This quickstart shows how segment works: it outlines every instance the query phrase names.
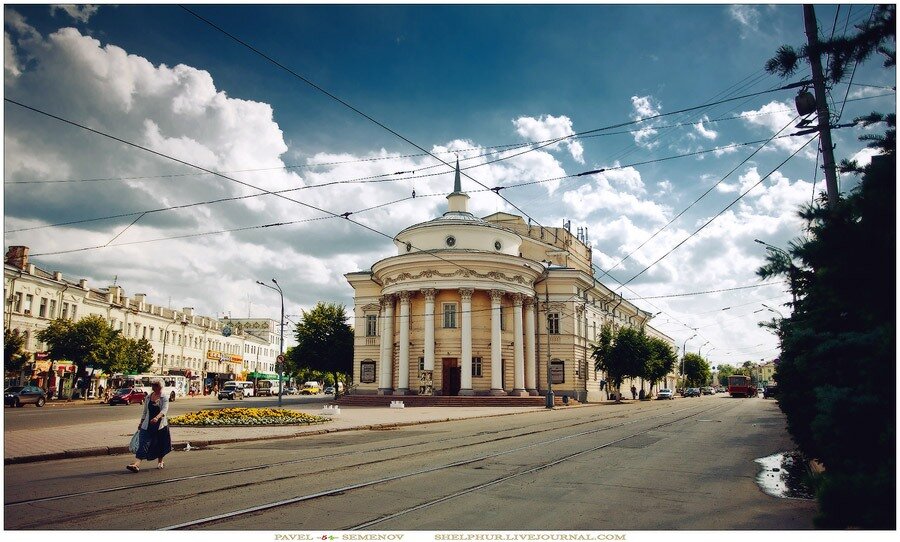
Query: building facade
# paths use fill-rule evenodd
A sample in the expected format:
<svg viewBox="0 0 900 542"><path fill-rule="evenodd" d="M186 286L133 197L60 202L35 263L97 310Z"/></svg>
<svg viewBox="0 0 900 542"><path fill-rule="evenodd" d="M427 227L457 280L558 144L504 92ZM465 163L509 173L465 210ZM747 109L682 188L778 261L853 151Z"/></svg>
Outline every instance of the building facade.
<svg viewBox="0 0 900 542"><path fill-rule="evenodd" d="M89 315L101 316L115 329L131 339L148 339L154 351L154 362L148 372L161 375L182 375L192 380L192 387L199 391L228 380L245 378L251 373L272 374L279 345L271 340L276 322L270 319L221 319L195 314L193 308L187 307L177 310L150 303L145 294L136 294L129 298L121 286L113 285L103 288L91 288L85 279L74 281L64 277L61 272L48 272L28 262L28 247L14 246L6 254L4 269L4 328L21 332L25 339L25 349L33 361L33 378L46 389L62 390L61 381L72 378L76 366L67 360L50 360L45 347L37 338L37 333L58 318L77 320Z"/></svg>
<svg viewBox="0 0 900 542"><path fill-rule="evenodd" d="M644 327L648 335L659 337L672 344L672 340L647 324L652 315L620 297L594 278L591 262L591 249L583 235L573 236L569 229L532 226L519 216L499 212L481 219L467 211L468 194L462 193L458 166L453 193L448 195L448 210L441 217L403 229L394 239L398 254L372 264L371 269L344 275L354 290L355 345L353 374L355 393L450 395L543 395L550 386L557 395L567 395L582 401L597 401L607 397L605 375L595 370L590 354L603 325ZM632 385L649 391L649 384L627 381L621 387L627 391ZM660 386L674 388L676 375L671 373Z"/></svg>

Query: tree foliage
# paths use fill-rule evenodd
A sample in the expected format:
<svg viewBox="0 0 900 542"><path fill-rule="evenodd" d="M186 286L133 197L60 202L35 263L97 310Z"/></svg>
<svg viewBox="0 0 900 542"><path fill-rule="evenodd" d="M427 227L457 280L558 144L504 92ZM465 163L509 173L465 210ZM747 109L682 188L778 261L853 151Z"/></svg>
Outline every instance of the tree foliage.
<svg viewBox="0 0 900 542"><path fill-rule="evenodd" d="M709 382L711 374L710 367L706 360L697 354L691 353L686 353L683 358L684 373L686 377L688 386L693 387L704 386Z"/></svg>
<svg viewBox="0 0 900 542"><path fill-rule="evenodd" d="M71 361L76 364L78 376L85 376L85 367L90 366L108 373L145 371L152 365L154 350L147 339L134 340L123 336L119 330L115 330L100 316L90 315L75 322L63 319L52 320L48 327L37 333L37 339L48 344L48 351L51 359Z"/></svg>
<svg viewBox="0 0 900 542"><path fill-rule="evenodd" d="M7 328L4 331L4 370L10 372L18 372L22 371L26 363L30 362L30 356L25 351L25 335L17 330L11 330Z"/></svg>
<svg viewBox="0 0 900 542"><path fill-rule="evenodd" d="M295 330L295 335L298 345L288 351L288 360L295 372L299 373L305 370L315 370L332 374L333 380L337 381L340 373L348 374L352 373L353 349L353 330L346 322L347 316L343 305L320 302L310 311L302 311L302 317Z"/></svg>
<svg viewBox="0 0 900 542"><path fill-rule="evenodd" d="M791 244L790 253L806 280L792 292L799 298L790 316L773 322L782 350L775 377L779 383L779 406L786 415L788 428L798 445L808 457L819 459L826 468L818 492L820 511L816 524L824 528L847 528L894 529L895 523L896 420L894 383L896 379L895 349L896 345L896 208L896 162L892 153L888 159L874 161L865 168L861 183L831 210L817 203L799 212L807 224L807 237ZM786 276L790 271L783 262L770 261L757 272L761 277Z"/></svg>
<svg viewBox="0 0 900 542"><path fill-rule="evenodd" d="M623 327L615 330L608 323L602 327L597 343L593 347L592 356L596 369L606 373L611 390L618 390L626 377L639 377L651 382L651 392L654 385L672 371L677 361L677 357L671 346L661 339L648 337L642 329Z"/></svg>
<svg viewBox="0 0 900 542"><path fill-rule="evenodd" d="M729 364L720 364L718 367L718 384L721 386L727 386L728 377L732 375L737 374L735 367Z"/></svg>
<svg viewBox="0 0 900 542"><path fill-rule="evenodd" d="M677 356L672 346L665 341L656 337L648 337L646 339L649 356L644 365L644 371L641 376L647 380L650 384L650 391L652 394L653 386L657 383L673 370L677 362Z"/></svg>
<svg viewBox="0 0 900 542"><path fill-rule="evenodd" d="M828 55L827 80L831 83L840 82L846 74L850 65L864 61L876 52L884 56L884 67L894 66L896 53L889 43L895 40L896 32L895 5L881 5L874 8L871 18L864 23L856 25L857 33L850 36L837 36L818 43L817 50L811 51L807 44L798 49L788 45L782 45L765 65L766 71L784 77L792 76L800 67L803 62L808 60L810 54Z"/></svg>

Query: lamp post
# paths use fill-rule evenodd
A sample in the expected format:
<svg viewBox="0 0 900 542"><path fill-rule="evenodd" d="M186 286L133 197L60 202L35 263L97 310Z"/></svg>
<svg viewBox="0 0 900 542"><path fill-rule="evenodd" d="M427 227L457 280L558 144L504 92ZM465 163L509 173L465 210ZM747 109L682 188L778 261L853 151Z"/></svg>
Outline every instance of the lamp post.
<svg viewBox="0 0 900 542"><path fill-rule="evenodd" d="M707 345L711 341L708 341L706 342L698 348L698 356L702 357L701 352L703 347Z"/></svg>
<svg viewBox="0 0 900 542"><path fill-rule="evenodd" d="M759 239L754 239L755 242L764 246L770 251L782 255L788 263L789 267L789 279L791 288L791 292L793 300L793 307L796 307L797 300L796 291L796 275L797 267L793 264L793 260L788 252L778 247L769 244Z"/></svg>
<svg viewBox="0 0 900 542"><path fill-rule="evenodd" d="M279 358L283 357L284 351L284 301L283 290L274 278L272 280L276 287L270 286L260 281L256 281L257 284L276 291L280 294L281 298L280 338L280 354ZM282 361L277 362L279 388L278 393L278 407L282 406L282 387L284 365Z"/></svg>
<svg viewBox="0 0 900 542"><path fill-rule="evenodd" d="M763 304L761 305L770 311L771 311L779 315L780 318L784 319L784 318L783 314L779 311L765 304Z"/></svg>
<svg viewBox="0 0 900 542"><path fill-rule="evenodd" d="M163 343L162 356L160 362L160 376L164 376L165 355L166 345L168 341L168 327L177 322L174 320L170 322L165 326L163 334ZM181 325L186 326L187 322L182 320Z"/></svg>
<svg viewBox="0 0 900 542"><path fill-rule="evenodd" d="M686 344L691 340L697 337L696 333L684 341L682 349L683 355L681 366L681 373L682 385L684 388L685 382L685 374L684 357L687 353L686 348Z"/></svg>

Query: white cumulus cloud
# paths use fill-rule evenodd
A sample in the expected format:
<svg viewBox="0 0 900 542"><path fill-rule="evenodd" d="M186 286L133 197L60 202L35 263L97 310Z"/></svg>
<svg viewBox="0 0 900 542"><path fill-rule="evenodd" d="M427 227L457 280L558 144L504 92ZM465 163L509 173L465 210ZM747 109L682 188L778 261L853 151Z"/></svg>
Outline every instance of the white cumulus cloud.
<svg viewBox="0 0 900 542"><path fill-rule="evenodd" d="M556 117L549 115L543 115L538 118L524 116L515 119L513 123L518 134L530 141L543 141L571 136L575 133L571 119L563 115ZM584 163L582 144L578 141L570 138L545 148L558 149L563 143L570 153L573 159L580 163Z"/></svg>

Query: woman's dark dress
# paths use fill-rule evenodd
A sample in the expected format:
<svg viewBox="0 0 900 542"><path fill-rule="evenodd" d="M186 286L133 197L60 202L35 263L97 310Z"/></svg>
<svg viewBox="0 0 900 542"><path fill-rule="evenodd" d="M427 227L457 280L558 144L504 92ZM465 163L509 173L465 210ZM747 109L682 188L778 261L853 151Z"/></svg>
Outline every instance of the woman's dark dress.
<svg viewBox="0 0 900 542"><path fill-rule="evenodd" d="M159 423L148 423L148 429L140 431L140 440L136 457L142 460L161 459L171 451L171 440L168 426L159 429ZM154 402L148 398L149 404L148 415L151 420L160 413L159 401Z"/></svg>

